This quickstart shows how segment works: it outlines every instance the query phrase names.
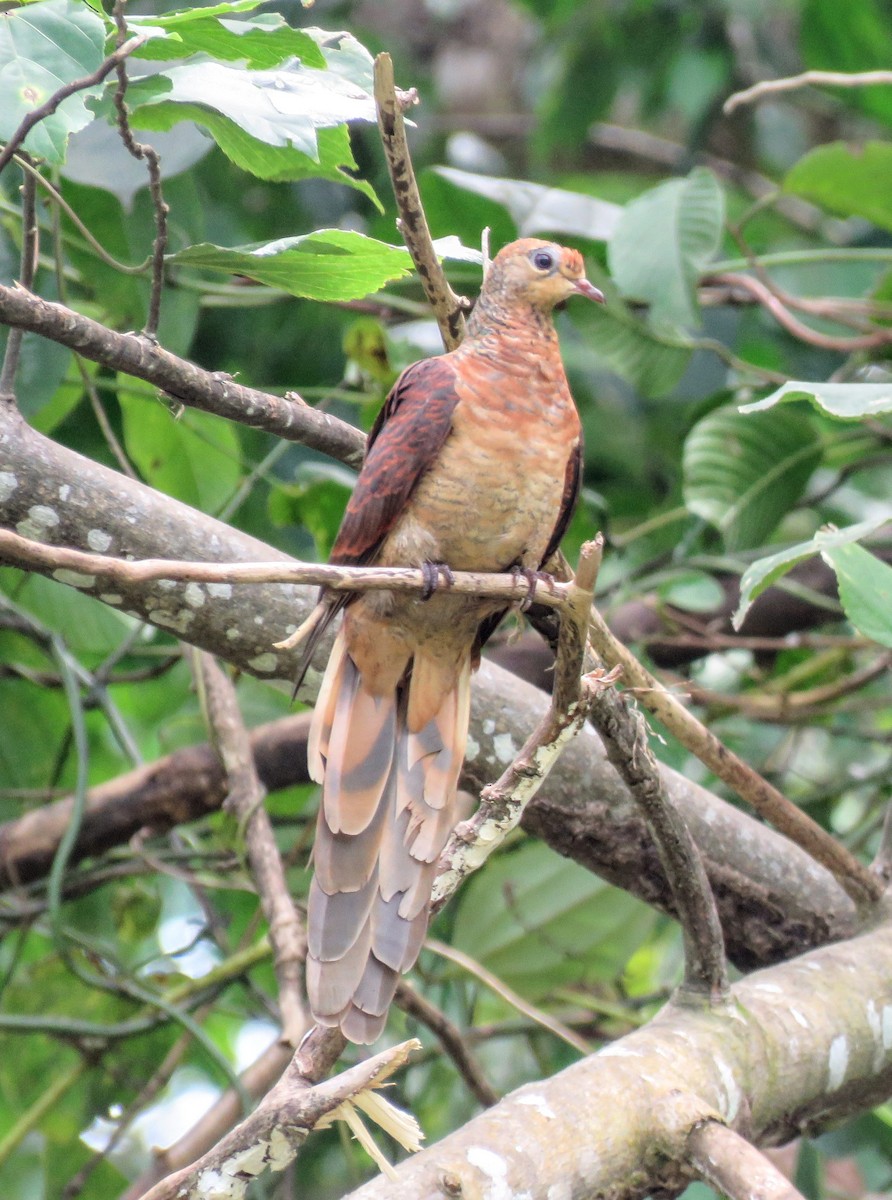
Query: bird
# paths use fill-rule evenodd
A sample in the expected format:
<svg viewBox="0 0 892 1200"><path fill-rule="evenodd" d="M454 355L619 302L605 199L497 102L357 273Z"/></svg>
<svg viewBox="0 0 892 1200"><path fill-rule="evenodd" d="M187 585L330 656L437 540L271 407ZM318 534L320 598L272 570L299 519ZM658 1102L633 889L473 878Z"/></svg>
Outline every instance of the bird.
<svg viewBox="0 0 892 1200"><path fill-rule="evenodd" d="M319 602L296 636L307 641L298 673L298 687L326 627L343 612L311 721L308 745L309 774L322 785L308 901L307 993L316 1024L339 1028L348 1041L369 1045L381 1035L400 974L414 966L425 936L436 864L456 821L456 795L468 731L471 673L479 664L482 646L512 606L501 599L449 594L451 571L522 572L532 582L559 545L579 495L582 449L581 423L567 383L552 317L553 308L576 294L603 303L603 294L586 279L581 253L548 241L525 237L506 246L492 259L459 348L409 365L395 382L369 435L367 453L330 555L331 564L421 568L426 573L424 592L320 590Z"/></svg>

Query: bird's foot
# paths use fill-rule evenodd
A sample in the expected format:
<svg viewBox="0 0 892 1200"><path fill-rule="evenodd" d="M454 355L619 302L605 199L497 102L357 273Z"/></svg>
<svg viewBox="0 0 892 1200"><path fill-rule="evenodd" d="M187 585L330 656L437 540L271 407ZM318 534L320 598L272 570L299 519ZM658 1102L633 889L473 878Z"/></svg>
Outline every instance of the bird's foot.
<svg viewBox="0 0 892 1200"><path fill-rule="evenodd" d="M551 593L555 595L555 579L549 572L516 565L510 568L510 573L518 583L522 577L528 584L528 592L526 596L520 603L520 612L526 612L531 607L535 599L539 583L546 585Z"/></svg>
<svg viewBox="0 0 892 1200"><path fill-rule="evenodd" d="M455 581L454 575L451 569L446 563L425 561L421 567L424 583L421 593L421 601L428 601L440 584L440 573L442 572L444 583L447 588L452 587Z"/></svg>

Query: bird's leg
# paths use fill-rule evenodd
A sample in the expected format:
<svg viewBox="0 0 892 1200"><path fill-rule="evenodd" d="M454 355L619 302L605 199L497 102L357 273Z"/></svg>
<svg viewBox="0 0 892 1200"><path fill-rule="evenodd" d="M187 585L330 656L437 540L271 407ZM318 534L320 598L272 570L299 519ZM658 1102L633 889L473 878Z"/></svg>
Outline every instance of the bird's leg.
<svg viewBox="0 0 892 1200"><path fill-rule="evenodd" d="M452 587L455 581L451 568L444 562L437 562L425 561L421 567L424 580L424 585L421 592L421 601L428 601L440 584L440 573L442 572L444 582L447 588Z"/></svg>
<svg viewBox="0 0 892 1200"><path fill-rule="evenodd" d="M515 564L509 568L509 572L518 583L522 577L528 584L528 595L520 602L520 612L526 612L533 604L539 583L545 584L551 593L555 595L555 579L550 573Z"/></svg>

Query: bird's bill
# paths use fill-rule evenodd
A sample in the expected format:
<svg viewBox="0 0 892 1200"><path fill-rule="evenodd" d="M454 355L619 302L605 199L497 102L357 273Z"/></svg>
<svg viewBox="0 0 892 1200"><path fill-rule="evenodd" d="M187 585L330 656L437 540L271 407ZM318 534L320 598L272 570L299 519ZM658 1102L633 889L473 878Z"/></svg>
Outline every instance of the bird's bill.
<svg viewBox="0 0 892 1200"><path fill-rule="evenodd" d="M593 301L600 303L605 303L605 298L602 292L583 277L574 281L574 287L577 292Z"/></svg>

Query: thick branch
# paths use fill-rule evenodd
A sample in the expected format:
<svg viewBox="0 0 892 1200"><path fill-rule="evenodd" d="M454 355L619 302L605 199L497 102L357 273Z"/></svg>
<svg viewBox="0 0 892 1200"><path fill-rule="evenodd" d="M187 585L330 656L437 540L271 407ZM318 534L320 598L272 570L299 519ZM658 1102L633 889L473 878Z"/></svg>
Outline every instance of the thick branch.
<svg viewBox="0 0 892 1200"><path fill-rule="evenodd" d="M754 975L732 987L728 1010L706 1012L669 1005L647 1026L550 1078L525 1085L454 1133L398 1167L398 1182L374 1180L352 1193L352 1200L407 1200L439 1195L443 1178L451 1177L456 1195L524 1194L531 1200L546 1200L558 1187L564 1200L609 1196L614 1200L637 1200L660 1189L679 1192L693 1177L688 1161L690 1132L705 1121L722 1122L760 1145L778 1144L884 1100L892 1089L892 1040L883 1034L882 1014L892 1008L892 931L887 924L863 936Z"/></svg>

